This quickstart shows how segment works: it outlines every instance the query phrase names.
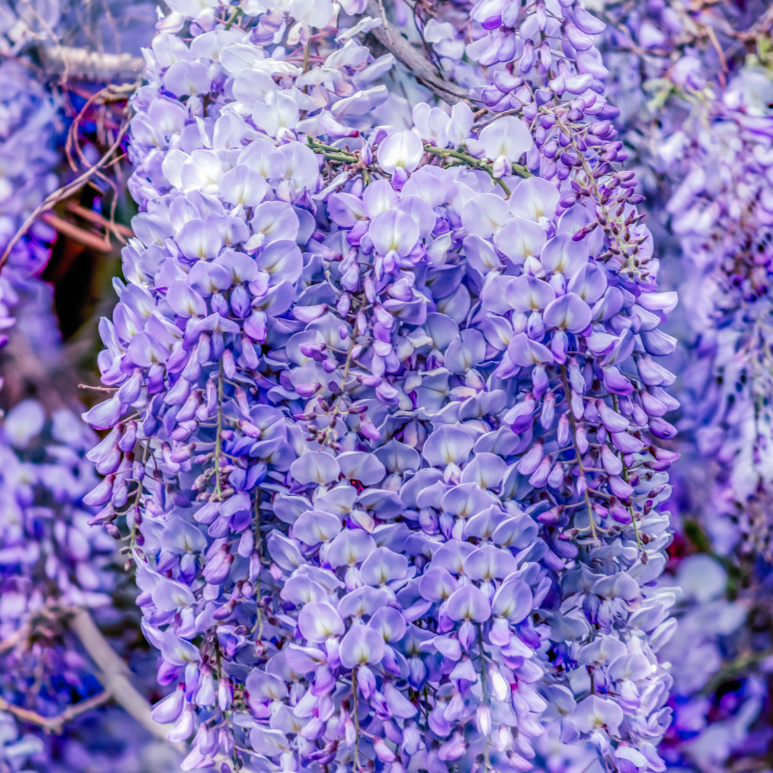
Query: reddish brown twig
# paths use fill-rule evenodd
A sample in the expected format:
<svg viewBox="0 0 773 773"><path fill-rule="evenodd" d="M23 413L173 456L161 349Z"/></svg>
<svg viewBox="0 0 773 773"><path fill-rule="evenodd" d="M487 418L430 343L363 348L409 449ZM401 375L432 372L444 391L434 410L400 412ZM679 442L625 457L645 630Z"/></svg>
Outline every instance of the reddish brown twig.
<svg viewBox="0 0 773 773"><path fill-rule="evenodd" d="M90 390L111 393L119 390L117 387L109 387L93 386L85 384L78 384L78 388L86 390Z"/></svg>
<svg viewBox="0 0 773 773"><path fill-rule="evenodd" d="M86 102L84 106L75 117L68 131L65 147L65 151L70 167L74 172L78 172L78 167L72 156L72 149L74 147L82 163L89 167L91 166L82 151L78 142L78 132L80 123L86 112L107 89L103 89L93 94Z"/></svg>
<svg viewBox="0 0 773 773"><path fill-rule="evenodd" d="M69 622L69 627L76 635L99 670L97 677L106 692L147 730L158 738L165 740L168 728L155 721L151 716L151 708L149 702L138 692L129 679L130 673L127 665L111 647L94 622L87 610L79 608L74 613Z"/></svg>
<svg viewBox="0 0 773 773"><path fill-rule="evenodd" d="M106 252L111 250L111 245L108 238L99 236L99 235L85 231L74 224L50 212L42 213L41 219L56 230L56 231L100 252Z"/></svg>
<svg viewBox="0 0 773 773"><path fill-rule="evenodd" d="M102 692L94 696L67 707L64 711L53 717L45 717L33 711L22 708L8 702L0 696L0 710L11 714L19 721L39 726L49 733L60 734L64 725L83 713L89 711L110 700L113 696L107 692Z"/></svg>
<svg viewBox="0 0 773 773"><path fill-rule="evenodd" d="M125 120L114 143L97 163L72 182L58 189L48 196L31 214L10 240L0 260L0 269L5 265L15 245L40 215L49 210L58 202L68 197L79 190L103 167L107 165L110 158L120 145L129 121Z"/></svg>
<svg viewBox="0 0 773 773"><path fill-rule="evenodd" d="M69 210L78 216L93 223L101 225L110 230L123 242L127 238L131 238L135 235L132 229L122 224L113 223L100 214L86 208L75 202L68 203Z"/></svg>
<svg viewBox="0 0 773 773"><path fill-rule="evenodd" d="M16 647L20 641L26 638L29 632L29 625L23 625L15 632L10 636L0 642L0 655Z"/></svg>

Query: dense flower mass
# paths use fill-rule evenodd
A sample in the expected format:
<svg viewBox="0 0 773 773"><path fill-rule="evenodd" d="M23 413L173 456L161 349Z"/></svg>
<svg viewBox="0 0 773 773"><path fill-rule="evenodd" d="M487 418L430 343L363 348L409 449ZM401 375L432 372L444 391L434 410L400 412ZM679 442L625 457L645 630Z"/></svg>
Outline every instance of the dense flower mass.
<svg viewBox="0 0 773 773"><path fill-rule="evenodd" d="M615 11L619 24L608 43L604 61L630 87L619 95L629 108L624 115L626 137L649 172L644 175L649 204L669 228L660 240L661 248L674 253L684 315L677 333L684 341L682 393L684 410L679 424L682 461L675 467L676 495L670 503L681 535L677 550L708 550L731 571L724 590L732 606L708 620L702 612L719 604L707 596L684 619L701 620L715 642L701 646L707 658L692 678L674 686L676 717L666 745L666 760L701 770L715 770L763 757L769 740L766 675L758 672L771 647L767 624L771 612L766 589L770 570L768 547L770 472L768 343L767 338L770 206L769 159L773 120L770 110L769 14L761 7L736 8L720 4L709 13L679 6L648 9L648 16ZM690 558L686 561L699 569L707 586L715 588L716 567ZM651 78L649 102L634 86L642 73ZM746 56L752 44L757 54Z"/></svg>
<svg viewBox="0 0 773 773"><path fill-rule="evenodd" d="M118 634L109 645L100 629L122 629L130 619L116 604L121 586L114 543L101 527L88 524L94 513L81 501L100 479L86 454L98 439L77 414L78 400L46 383L49 367L60 382L67 365L52 307L52 289L39 278L49 260L56 233L47 223L36 222L25 231L24 222L59 184L57 172L64 152L63 99L58 89L52 91L30 53L30 43L56 36L61 10L56 2L15 7L0 3L0 82L3 86L0 113L0 317L3 394L0 439L0 771L30 771L179 771L178 752L165 743L160 750L130 714L152 731L146 700L129 684L124 657L136 669L144 664L128 647L132 632ZM107 705L115 698L120 704L119 686L133 704L128 713Z"/></svg>
<svg viewBox="0 0 773 773"><path fill-rule="evenodd" d="M153 746L148 737L128 715L115 709L94 713L110 699L111 679L102 661L95 669L92 643L83 642L83 632L71 621L84 610L102 626L120 625L121 612L111 606L116 584L114 543L102 528L88 524L94 514L82 505L82 498L97 481L93 466L84 456L95 441L93 433L74 412L61 407L48 419L40 402L30 399L17 404L4 419L0 448L0 511L2 515L0 562L0 723L2 730L1 769L35 771L112 770L131 772L139 759L146 759ZM168 749L146 770L178 771L174 750ZM135 740L133 747L123 743L130 736Z"/></svg>
<svg viewBox="0 0 773 773"><path fill-rule="evenodd" d="M0 589L0 637L5 643L15 638L29 641L27 648L3 647L3 699L16 702L39 680L44 684L35 697L37 711L51 717L62 699L69 701L56 680L62 680L77 690L89 690L79 673L82 667L73 651L57 642L63 635L61 616L68 607L82 606L96 608L108 604L114 579L105 571L114 553L108 536L87 524L91 515L80 506L83 495L96 483L96 476L84 453L93 445L93 435L73 413L63 408L54 413L47 431L49 442L39 437L47 423L43 407L35 399L22 402L5 416L0 457L2 510L3 514ZM35 637L27 636L34 627Z"/></svg>
<svg viewBox="0 0 773 773"><path fill-rule="evenodd" d="M695 396L691 416L700 453L717 459L724 467L718 476L718 508L730 521L738 518L737 506L758 498L760 508L765 510L773 481L771 464L770 409L767 398L771 388L767 324L770 308L768 289L771 255L770 227L773 223L773 194L768 171L773 161L773 117L767 105L773 101L773 89L765 74L748 69L731 82L720 104L714 105L708 116L715 128L710 138L696 141L686 176L668 204L674 227L693 266L690 275L700 279L685 300L693 329L703 331L696 347L698 359L686 376L686 386ZM729 549L743 532L761 553L769 551L767 525L756 507L743 511L739 536L722 535ZM716 161L709 172L701 172L699 165L710 155Z"/></svg>
<svg viewBox="0 0 773 773"><path fill-rule="evenodd" d="M773 59L767 38L773 17L762 2L587 4L574 0L488 0L409 4L362 0L169 0L150 35L142 6L110 4L84 15L77 3L8 6L0 1L0 81L4 82L0 244L9 245L32 210L61 182L52 173L61 157L97 193L59 207L105 233L105 242L69 220L48 215L66 237L100 251L127 232L121 185L136 202L112 313L99 322L98 397L80 419L69 410L78 400L12 391L0 438L0 770L208 770L284 773L607 772L764 770L770 747L770 511L773 489L768 277L773 219ZM14 245L0 274L5 321L34 353L62 362L50 291L39 278L55 234L37 222ZM66 89L71 68L88 80L115 73L107 89ZM82 99L65 140L55 106ZM61 100L30 73L58 66ZM159 742L119 743L136 719ZM148 674L159 686L151 713L123 661L148 694ZM80 145L79 132L112 149L105 158ZM122 146L120 105L129 93L132 117ZM143 61L121 52L142 41Z"/></svg>
<svg viewBox="0 0 773 773"><path fill-rule="evenodd" d="M485 66L492 85L471 85L472 107L459 97L450 111L418 105L409 130L382 121L388 90L375 82L397 66L391 52L375 59L357 36L368 31L400 35L387 19L334 13L332 5L227 9L180 5L158 25L132 124L133 194L142 209L123 257L125 279L112 321L102 320L101 381L115 393L86 415L91 425L108 433L90 455L104 479L85 499L117 538L128 532L147 638L161 653L159 681L178 686L153 712L174 741L194 740L186 770L226 756L240 766L443 769L451 765L529 771L546 727L558 727L563 744L591 745L601 762L616 768L663 770L655 748L670 722L666 701L672 681L655 654L675 629L668 616L677 595L654 584L664 567L669 520L658 506L669 494L667 469L678 456L661 444L676 431L662 416L678 404L664 390L675 377L656 361L676 345L659 327L676 303L676 294L659 292L652 238L636 210L635 179L614 164L625 159L604 96L604 70L592 40L604 27L580 7L530 5L518 32L500 9L475 8L476 39L467 58Z"/></svg>
<svg viewBox="0 0 773 773"><path fill-rule="evenodd" d="M59 157L54 149L56 111L52 98L25 68L13 60L0 61L0 84L2 96L0 107L0 252L4 252L8 244L33 210L58 185L52 170ZM0 346L7 342L6 330L13 325L13 308L33 277L43 268L49 257L47 242L53 239L53 230L43 223L35 223L23 238L17 242L0 274Z"/></svg>
<svg viewBox="0 0 773 773"><path fill-rule="evenodd" d="M710 499L692 492L689 500L719 554L737 556L742 565L755 565L747 600L750 611L748 626L757 626L755 609L764 591L756 585L765 582L770 560L769 508L771 499L770 374L766 362L769 356L767 321L771 309L767 290L770 274L770 184L767 180L773 123L767 104L771 101L770 84L764 74L747 69L733 79L719 104L714 104L707 116L713 123L712 137L694 142L687 176L669 202L673 226L687 257L687 270L693 282L691 291L682 294L689 323L696 332L691 363L684 373L685 413L681 426L692 434L694 459L710 460L712 475ZM770 646L770 638L741 628L742 640L751 637L753 652ZM710 154L716 163L702 181L694 168ZM762 709L762 701L755 697L756 709L748 708L753 717ZM745 742L734 741L729 747L744 750Z"/></svg>

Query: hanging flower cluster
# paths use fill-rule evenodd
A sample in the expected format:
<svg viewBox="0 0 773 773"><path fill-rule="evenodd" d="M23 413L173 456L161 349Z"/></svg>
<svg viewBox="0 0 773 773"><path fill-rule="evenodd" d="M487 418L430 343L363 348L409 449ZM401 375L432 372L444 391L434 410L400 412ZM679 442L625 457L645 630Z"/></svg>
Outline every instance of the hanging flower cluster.
<svg viewBox="0 0 773 773"><path fill-rule="evenodd" d="M758 550L767 551L765 504L769 499L773 474L769 398L773 391L767 359L771 340L768 330L771 247L770 227L773 223L773 190L768 180L773 159L773 118L767 106L773 97L773 86L763 73L745 71L731 83L721 102L713 103L707 117L713 129L693 139L683 134L682 141L690 144L689 165L686 176L667 206L695 281L685 300L693 330L702 331L696 346L697 360L684 378L692 395L689 416L700 453L715 458L723 469L717 475L716 515L750 520L742 526ZM715 162L711 165L704 163L709 156ZM759 507L751 503L759 497Z"/></svg>
<svg viewBox="0 0 773 773"><path fill-rule="evenodd" d="M5 251L6 246L33 210L56 186L56 178L51 170L59 158L54 149L56 109L50 95L25 67L10 59L0 63L0 85L2 92L0 107L0 253ZM45 223L35 223L22 239L17 242L0 274L0 347L8 341L5 332L14 322L12 310L33 277L45 266L50 253L46 243L52 241L54 233Z"/></svg>
<svg viewBox="0 0 773 773"><path fill-rule="evenodd" d="M81 499L98 482L92 466L84 456L96 438L74 413L60 408L48 422L43 407L35 400L25 400L10 411L4 419L0 447L0 509L3 515L0 524L0 630L2 673L0 687L4 710L11 704L42 717L55 717L71 704L73 694L86 698L98 688L89 666L66 626L67 614L76 607L99 609L109 604L115 578L109 567L115 549L105 531L88 524L93 514L82 508Z"/></svg>
<svg viewBox="0 0 773 773"><path fill-rule="evenodd" d="M760 72L742 71L703 115L712 129L676 135L686 149L686 175L668 203L673 229L679 237L685 260L686 291L682 294L691 329L696 333L692 361L684 373L685 409L681 427L692 432L694 463L705 469L705 459L711 460L711 484L699 493L692 488L690 503L719 554L735 553L742 564L755 564L754 553L770 558L771 447L769 402L773 390L768 367L769 336L770 226L773 222L773 199L768 181L773 133L773 118L766 106L773 96L768 78ZM770 637L761 638L753 629L759 624L754 609L765 597L762 584L769 572L764 563L752 570L753 582L745 594L751 615L737 637L754 651L763 650ZM738 697L751 723L763 706L753 678ZM706 748L713 748L718 758L744 746L738 739L750 740L742 728L731 741L716 748L711 732L704 733ZM693 483L695 474L685 476Z"/></svg>
<svg viewBox="0 0 773 773"><path fill-rule="evenodd" d="M123 252L125 284L111 322L103 319L100 371L113 396L87 413L89 423L108 433L90 455L104 479L85 499L115 537L128 536L137 574L145 635L161 653L159 681L179 687L153 710L175 741L194 739L186 770L225 757L240 765L443 770L452 765L529 771L544 724L558 723L564 744L590 742L614 768L663 770L654 747L667 728L670 679L654 655L674 629L667 616L676 594L653 586L665 563L669 519L657 506L669 493L666 471L677 456L659 443L676 432L662 417L677 404L664 390L675 378L652 358L672 352L675 341L659 330L677 295L658 292L652 239L636 210L633 175L612 166L623 157L603 95L602 68L590 36L601 27L583 8L527 8L539 57L494 10L475 9L477 60L496 85L471 92L495 113L482 119L462 100L448 113L419 104L411 132L374 125L373 112L388 94L376 81L395 64L391 54L375 61L356 35L384 27L384 18L345 19L325 4L235 8L178 4L148 53L147 82L135 99L131 149L137 166L130 187L143 212L132 222L137 238ZM550 88L533 90L533 80L549 78Z"/></svg>
<svg viewBox="0 0 773 773"><path fill-rule="evenodd" d="M12 246L0 272L0 349L13 337L13 345L0 354L6 383L0 439L0 771L100 771L173 770L178 753L167 744L148 764L149 736L125 711L104 706L115 696L101 664L94 663L71 625L74 614L92 615L99 625L125 625L128 618L113 602L117 583L115 544L101 527L88 523L94 514L81 500L100 480L86 454L99 439L71 409L46 407L68 405L67 395L51 396L24 377L27 372L42 382L45 369L66 370L58 328L52 309L52 288L38 278L48 262L55 231L38 221ZM0 86L0 253L4 253L32 212L59 184L55 171L63 153L61 102L51 91L37 59L32 62L26 45L49 39L61 19L58 2L13 7L0 5ZM37 395L15 405L19 384ZM142 667L142 658L131 657L132 667ZM133 653L127 649L120 653L129 660Z"/></svg>
<svg viewBox="0 0 773 773"><path fill-rule="evenodd" d="M621 6L614 12L618 23L608 37L604 60L618 84L626 142L635 148L652 211L668 216L674 273L682 284L685 318L675 331L690 349L683 373L679 447L684 456L675 470L678 491L671 501L681 545L715 552L732 572L726 591L732 601L727 613L717 611L719 603L699 596L697 607L679 622L689 637L697 619L716 640L701 647L707 657L686 663L683 671L690 675L674 686L676 718L663 755L669 762L709 771L730 763L727 758L764 756L767 690L764 675L753 674L771 646L766 624L771 614L764 587L770 573L768 549L770 487L768 414L771 386L765 363L770 210L769 161L772 125L770 113L771 89L769 74L758 65L767 61L763 7L735 8L723 3L708 11L671 4L631 13ZM710 587L715 563L685 559ZM756 43L759 56L744 61L750 43ZM674 664L674 646L661 655ZM648 98L639 86L647 77Z"/></svg>
<svg viewBox="0 0 773 773"><path fill-rule="evenodd" d="M745 620L747 611L743 602L724 598L729 577L718 560L703 554L693 554L680 561L676 575L670 579L681 590L682 600L677 613L679 624L674 635L658 654L661 658L671 663L674 680L671 699L675 709L674 722L664 742L663 756L671 765L689 763L701 770L719 769L735 750L750 751L753 743L748 731L761 707L763 693L761 680L747 680L740 690L727 692L714 702L705 694L706 687L714 684ZM679 646L684 641L690 642L690 647ZM705 715L713 714L709 725Z"/></svg>

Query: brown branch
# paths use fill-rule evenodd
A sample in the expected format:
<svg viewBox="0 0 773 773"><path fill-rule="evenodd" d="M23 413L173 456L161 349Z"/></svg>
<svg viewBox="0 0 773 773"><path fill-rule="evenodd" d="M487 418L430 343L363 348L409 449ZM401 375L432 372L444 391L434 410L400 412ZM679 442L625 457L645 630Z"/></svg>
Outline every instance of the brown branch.
<svg viewBox="0 0 773 773"><path fill-rule="evenodd" d="M96 677L104 689L102 693L68 707L55 717L44 717L33 711L16 706L0 697L0 711L5 711L12 714L21 721L40 726L48 732L60 733L65 723L85 712L112 699L119 705L143 727L156 737L165 740L169 728L152 720L150 702L136 690L130 680L131 673L127 665L112 648L85 608L74 608L66 618L68 627L76 636L97 667ZM29 627L25 626L1 643L3 652L17 645L29 632ZM184 746L175 744L180 751L184 751Z"/></svg>
<svg viewBox="0 0 773 773"><path fill-rule="evenodd" d="M14 327L11 332L8 342L0 354L4 381L2 390L3 394L3 403L11 407L25 397L33 396L43 404L48 412L64 408L79 410L70 398L74 392L73 373L56 358L52 360L41 360L41 351L36 351L29 339L19 327ZM0 645L0 653L4 651L5 644L14 640L15 634ZM16 642L20 641L29 633L25 631Z"/></svg>
<svg viewBox="0 0 773 773"><path fill-rule="evenodd" d="M87 49L60 46L43 48L43 62L47 72L62 73L68 76L84 80L100 82L135 81L143 71L145 62L142 58L133 57L129 54L110 54L94 52Z"/></svg>
<svg viewBox="0 0 773 773"><path fill-rule="evenodd" d="M486 126L491 124L503 117L520 113L523 107L519 108L515 108L504 111L500 113L496 113L491 117L483 121L477 120L473 125L473 129L479 132Z"/></svg>
<svg viewBox="0 0 773 773"><path fill-rule="evenodd" d="M122 242L126 242L124 237L130 238L134 237L134 233L132 229L124 225L117 223L113 223L100 214L84 207L75 202L71 202L67 205L69 210L80 217L93 223L101 225L107 229L111 230Z"/></svg>
<svg viewBox="0 0 773 773"><path fill-rule="evenodd" d="M87 610L78 608L69 620L69 627L75 634L100 671L97 677L106 692L130 715L143 727L156 737L165 740L169 728L156 722L151 716L151 706L147 699L138 692L129 679L130 673L127 665L113 649L97 627Z"/></svg>
<svg viewBox="0 0 773 773"><path fill-rule="evenodd" d="M717 37L716 33L712 27L708 26L706 28L708 36L718 55L723 72L725 73L729 72L729 70L725 55Z"/></svg>
<svg viewBox="0 0 773 773"><path fill-rule="evenodd" d="M111 252L112 246L107 238L101 237L96 234L85 231L74 224L49 212L45 212L41 217L43 221L55 229L56 231L100 252Z"/></svg>
<svg viewBox="0 0 773 773"><path fill-rule="evenodd" d="M9 637L0 641L0 655L1 655L17 646L21 640L25 639L29 633L29 626L25 624L22 626Z"/></svg>
<svg viewBox="0 0 773 773"><path fill-rule="evenodd" d="M111 393L119 390L117 389L119 388L107 387L93 386L79 383L78 388L86 390L90 390Z"/></svg>
<svg viewBox="0 0 773 773"><path fill-rule="evenodd" d="M445 80L432 63L399 32L388 20L384 11L383 3L378 0L369 0L366 11L367 15L382 20L382 26L372 29L369 34L373 35L384 48L391 53L411 71L416 78L434 92L438 97L452 105L468 99L468 90Z"/></svg>
<svg viewBox="0 0 773 773"><path fill-rule="evenodd" d="M73 121L68 131L65 147L65 152L71 168L75 173L79 170L72 156L72 148L75 147L82 163L87 167L92 166L86 158L78 142L78 132L80 123L87 110L96 102L98 102L109 89L105 88L91 95Z"/></svg>
<svg viewBox="0 0 773 773"><path fill-rule="evenodd" d="M0 710L11 714L17 719L22 722L39 726L49 733L60 734L63 730L63 726L78 716L107 702L113 697L109 692L103 692L70 706L54 717L45 717L33 711L22 708L9 703L0 696Z"/></svg>
<svg viewBox="0 0 773 773"><path fill-rule="evenodd" d="M68 197L82 188L102 167L107 165L108 161L120 144L129 122L125 121L120 129L116 140L100 160L83 174L70 183L58 189L48 196L31 214L9 242L0 260L0 269L4 266L17 242L24 235L40 214L50 209L59 201Z"/></svg>
<svg viewBox="0 0 773 773"><path fill-rule="evenodd" d="M39 726L47 732L61 733L64 725L78 716L111 700L117 703L143 727L156 737L165 740L168 728L152 720L150 703L136 689L129 680L130 672L127 665L112 648L94 622L87 610L78 607L69 618L68 624L98 668L97 678L103 688L103 692L68 707L55 717L45 717L33 711L16 706L0 697L0 710L10 713L20 721ZM3 643L8 650L27 634L28 630L25 626ZM177 748L183 752L183 746L176 744Z"/></svg>

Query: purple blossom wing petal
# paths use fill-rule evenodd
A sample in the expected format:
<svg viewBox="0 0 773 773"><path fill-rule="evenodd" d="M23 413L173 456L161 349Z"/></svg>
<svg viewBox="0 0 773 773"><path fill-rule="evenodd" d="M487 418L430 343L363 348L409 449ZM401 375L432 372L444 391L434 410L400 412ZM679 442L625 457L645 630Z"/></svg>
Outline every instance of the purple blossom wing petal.
<svg viewBox="0 0 773 773"><path fill-rule="evenodd" d="M419 591L425 599L435 602L441 602L449 598L458 587L458 582L448 570L440 566L435 566L422 576L419 585Z"/></svg>
<svg viewBox="0 0 773 773"><path fill-rule="evenodd" d="M393 438L386 444L377 449L374 455L384 466L391 473L403 473L409 470L415 472L421 467L421 458L418 452L413 448L404 443L402 443Z"/></svg>
<svg viewBox="0 0 773 773"><path fill-rule="evenodd" d="M545 326L549 328L555 328L573 333L578 333L584 330L590 325L592 316L590 307L579 296L572 292L569 292L563 296L553 301L546 307L543 317Z"/></svg>
<svg viewBox="0 0 773 773"><path fill-rule="evenodd" d="M386 547L380 547L370 554L361 567L360 574L363 581L369 585L380 586L392 580L402 579L408 571L408 561L405 556L395 553Z"/></svg>
<svg viewBox="0 0 773 773"><path fill-rule="evenodd" d="M350 592L341 599L338 608L339 613L344 617L362 617L366 615L372 615L379 609L383 607L387 604L390 598L389 592L382 588L376 588L368 586L364 586Z"/></svg>
<svg viewBox="0 0 773 773"><path fill-rule="evenodd" d="M492 541L501 547L510 548L508 547L524 548L531 544L538 533L538 526L528 515L524 514L507 520L496 528L492 536Z"/></svg>
<svg viewBox="0 0 773 773"><path fill-rule="evenodd" d="M169 663L183 666L189 663L195 663L201 661L201 654L197 646L175 635L168 630L164 635L161 650L163 658Z"/></svg>
<svg viewBox="0 0 773 773"><path fill-rule="evenodd" d="M386 643L400 641L403 637L407 629L407 624L401 612L392 607L382 607L374 614L369 623L369 626L378 632Z"/></svg>
<svg viewBox="0 0 773 773"><path fill-rule="evenodd" d="M306 545L312 546L329 542L335 538L341 529L341 521L334 515L319 511L307 511L300 516L293 526L293 535Z"/></svg>
<svg viewBox="0 0 773 773"><path fill-rule="evenodd" d="M522 121L512 116L506 116L485 127L480 135L480 143L487 157L492 160L502 156L511 162L518 162L522 154L530 150L534 144L531 134Z"/></svg>
<svg viewBox="0 0 773 773"><path fill-rule="evenodd" d="M459 589L452 594L447 603L447 612L450 618L457 621L466 620L472 620L476 622L483 622L487 620L491 613L490 603L481 590L471 584Z"/></svg>
<svg viewBox="0 0 773 773"><path fill-rule="evenodd" d="M474 581L500 579L517 570L518 564L512 554L507 551L490 545L479 548L468 556L464 562L464 574Z"/></svg>
<svg viewBox="0 0 773 773"><path fill-rule="evenodd" d="M493 270L499 270L504 266L501 260L498 256L492 244L474 233L465 237L463 245L466 256L467 256L468 264L483 274Z"/></svg>
<svg viewBox="0 0 773 773"><path fill-rule="evenodd" d="M393 174L398 168L411 172L418 167L423 151L423 144L420 138L415 133L408 131L393 133L383 141L379 147L378 156L379 163L382 169L389 174Z"/></svg>
<svg viewBox="0 0 773 773"><path fill-rule="evenodd" d="M275 675L267 673L258 669L254 669L247 677L245 681L245 687L248 692L253 695L272 700L281 700L287 697L288 691L284 681Z"/></svg>
<svg viewBox="0 0 773 773"><path fill-rule="evenodd" d="M589 304L594 304L603 296L608 284L607 277L605 273L598 265L590 263L586 263L570 280L567 288L570 292L575 293L584 301Z"/></svg>
<svg viewBox="0 0 773 773"><path fill-rule="evenodd" d="M350 669L360 665L375 664L380 663L384 655L385 646L384 639L378 631L367 626L357 625L350 629L341 642L340 649L340 656L342 665Z"/></svg>
<svg viewBox="0 0 773 773"><path fill-rule="evenodd" d="M568 278L572 277L587 263L589 255L588 249L584 242L573 242L571 235L566 233L560 233L546 242L539 259L546 271L564 275Z"/></svg>
<svg viewBox="0 0 773 773"><path fill-rule="evenodd" d="M517 264L523 263L528 257L539 257L547 239L545 231L540 225L518 217L513 217L495 236L494 241L497 249L505 255L512 261Z"/></svg>
<svg viewBox="0 0 773 773"><path fill-rule="evenodd" d="M511 307L520 312L530 312L542 310L555 299L556 294L552 287L546 282L529 275L522 275L511 280L508 287L508 300Z"/></svg>
<svg viewBox="0 0 773 773"><path fill-rule="evenodd" d="M363 561L376 550L376 544L371 535L359 529L357 530L343 530L330 545L326 555L327 561L335 568L341 566L352 566Z"/></svg>
<svg viewBox="0 0 773 773"><path fill-rule="evenodd" d="M431 466L443 468L450 464L461 465L467 461L472 450L474 443L469 434L463 430L451 426L443 425L430 436L424 446L422 453L425 459Z"/></svg>
<svg viewBox="0 0 773 773"><path fill-rule="evenodd" d="M462 223L467 231L472 235L477 236L483 239L490 237L496 233L507 223L510 218L506 202L500 197L494 194L484 193L467 202L462 213Z"/></svg>
<svg viewBox="0 0 773 773"><path fill-rule="evenodd" d="M461 542L457 540L451 540L437 548L432 557L431 567L441 567L454 574L462 574L464 570L464 561L470 554L476 550L475 546L467 542Z"/></svg>
<svg viewBox="0 0 773 773"><path fill-rule="evenodd" d="M290 643L286 651L286 661L289 667L296 673L300 675L304 675L316 670L317 667L326 663L327 659L325 653L319 650L307 647L302 647L296 644Z"/></svg>
<svg viewBox="0 0 773 773"><path fill-rule="evenodd" d="M519 579L514 579L505 582L495 594L492 604L492 614L507 618L511 623L516 624L525 620L532 610L533 600L531 590L527 584Z"/></svg>
<svg viewBox="0 0 773 773"><path fill-rule="evenodd" d="M486 345L484 337L478 330L463 330L459 336L450 343L445 353L444 364L452 374L463 374L480 363L485 359Z"/></svg>
<svg viewBox="0 0 773 773"><path fill-rule="evenodd" d="M390 714L395 717L403 719L409 719L413 717L418 713L418 709L409 701L405 698L401 692L390 683L387 682L384 686L384 694Z"/></svg>
<svg viewBox="0 0 773 773"><path fill-rule="evenodd" d="M496 454L484 452L478 452L462 472L461 483L474 483L482 489L497 489L501 483L507 468L506 461Z"/></svg>
<svg viewBox="0 0 773 773"><path fill-rule="evenodd" d="M273 530L267 540L269 552L274 560L281 568L290 573L306 562L303 558L296 544L277 530Z"/></svg>
<svg viewBox="0 0 773 773"><path fill-rule="evenodd" d="M271 282L274 285L284 282L294 283L300 277L303 266L303 261L301 252L294 241L278 239L272 242L263 249L257 260L258 269L269 274Z"/></svg>
<svg viewBox="0 0 773 773"><path fill-rule="evenodd" d="M369 233L376 249L379 254L386 255L393 251L402 257L408 255L416 244L419 238L419 226L411 216L397 210L392 210L378 215L372 222L369 229Z"/></svg>
<svg viewBox="0 0 773 773"><path fill-rule="evenodd" d="M539 177L534 176L520 182L511 195L508 201L510 211L513 215L537 222L542 217L552 218L555 214L556 208L560 199L560 194L556 186L552 183Z"/></svg>
<svg viewBox="0 0 773 773"><path fill-rule="evenodd" d="M310 642L323 643L328 639L342 635L345 630L343 621L338 613L328 602L310 602L303 607L298 618L298 623L302 636Z"/></svg>
<svg viewBox="0 0 773 773"><path fill-rule="evenodd" d="M514 337L508 346L508 353L512 361L517 365L526 367L534 365L539 365L543 363L552 363L554 359L552 352L545 346L528 338L525 333L520 333Z"/></svg>
<svg viewBox="0 0 773 773"><path fill-rule="evenodd" d="M382 481L386 474L386 469L376 456L362 452L344 452L338 456L337 460L342 474L349 480L356 480L365 486L373 486Z"/></svg>
<svg viewBox="0 0 773 773"><path fill-rule="evenodd" d="M337 461L332 455L322 452L307 452L294 461L290 467L290 473L295 481L303 485L313 484L324 485L337 480L340 474L340 469Z"/></svg>

